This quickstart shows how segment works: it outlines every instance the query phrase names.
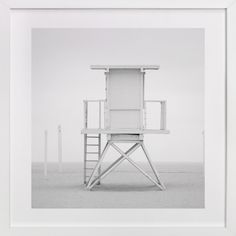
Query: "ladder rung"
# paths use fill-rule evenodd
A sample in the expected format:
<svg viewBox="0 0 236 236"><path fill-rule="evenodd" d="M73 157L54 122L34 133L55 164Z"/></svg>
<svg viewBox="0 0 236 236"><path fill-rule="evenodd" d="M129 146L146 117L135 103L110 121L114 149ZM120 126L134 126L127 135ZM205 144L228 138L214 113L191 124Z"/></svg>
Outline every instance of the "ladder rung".
<svg viewBox="0 0 236 236"><path fill-rule="evenodd" d="M99 138L99 136L87 136L87 138Z"/></svg>
<svg viewBox="0 0 236 236"><path fill-rule="evenodd" d="M86 162L98 162L98 160L86 160Z"/></svg>
<svg viewBox="0 0 236 236"><path fill-rule="evenodd" d="M97 144L87 144L87 146L100 146Z"/></svg>
<svg viewBox="0 0 236 236"><path fill-rule="evenodd" d="M88 154L100 154L97 152L85 152Z"/></svg>

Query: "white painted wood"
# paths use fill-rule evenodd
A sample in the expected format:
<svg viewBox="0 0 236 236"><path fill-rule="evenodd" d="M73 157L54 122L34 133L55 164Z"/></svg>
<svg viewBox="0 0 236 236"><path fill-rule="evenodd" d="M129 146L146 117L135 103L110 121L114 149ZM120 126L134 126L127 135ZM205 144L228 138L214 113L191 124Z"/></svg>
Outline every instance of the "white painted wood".
<svg viewBox="0 0 236 236"><path fill-rule="evenodd" d="M0 141L1 145L0 152L1 157L0 174L1 197L0 206L0 220L1 224L0 229L0 235L6 235L6 236L11 234L10 227L11 223L10 200L10 189L12 189L12 178L10 178L12 171L12 162L15 160L12 160L10 153L12 154L12 146L15 144L10 140L14 133L13 132L14 127L10 126L10 114L13 115L14 114L10 105L10 73L11 75L10 66L10 16L10 12L8 6L0 2L0 62L0 114L1 118L0 127ZM24 163L21 167L21 172L25 171L24 167Z"/></svg>
<svg viewBox="0 0 236 236"><path fill-rule="evenodd" d="M166 100L144 100L144 90L145 82L144 80L145 72L142 72L140 67L137 69L130 68L128 67L122 70L123 66L116 66L120 69L115 68L109 69L105 72L106 78L106 92L107 100L101 99L84 100L84 128L88 127L88 103L98 103L99 108L98 121L98 128L95 132L97 133L102 127L101 112L101 103L104 102L104 125L105 129L111 130L126 129L130 129L141 130L147 127L146 103L161 103L161 110L160 129L165 131L166 127ZM154 133L152 129L145 129L145 133L149 132ZM91 128L88 132L92 132ZM154 68L151 65L150 68ZM101 68L105 68L101 66ZM155 133L159 133L158 131Z"/></svg>
<svg viewBox="0 0 236 236"><path fill-rule="evenodd" d="M166 128L166 101L161 101L161 113L160 128L161 130L165 130Z"/></svg>
<svg viewBox="0 0 236 236"><path fill-rule="evenodd" d="M109 140L114 141L128 141L126 140L130 141L133 140L131 141L143 140L143 135L137 134L111 134L109 138Z"/></svg>
<svg viewBox="0 0 236 236"><path fill-rule="evenodd" d="M144 129L148 128L147 127L147 105L145 100L144 103L144 122L143 120L144 124Z"/></svg>
<svg viewBox="0 0 236 236"><path fill-rule="evenodd" d="M106 8L122 9L156 9L154 8L161 9L198 9L196 8L204 9L202 8L209 9L220 9L229 7L232 2L232 0L182 0L136 0L135 2L131 1L127 1L121 0L122 1L110 0L100 0L99 2L95 0L63 0L20 0L22 1L16 0L11 0L10 2L6 1L11 8L36 9L42 8L47 9L53 8L62 9L73 9L77 8L88 9L102 9Z"/></svg>
<svg viewBox="0 0 236 236"><path fill-rule="evenodd" d="M160 179L160 178L159 174L154 165L149 154L148 153L148 152L143 142L142 141L141 146L142 148L146 157L153 172L159 184L162 188L162 190L166 189L164 184L163 183Z"/></svg>
<svg viewBox="0 0 236 236"><path fill-rule="evenodd" d="M236 91L236 69L235 65L236 59L236 1L233 1L233 3L227 10L227 44L227 63L226 61L227 69L226 73L227 77L227 115L226 113L227 122L226 126L227 130L227 141L226 139L227 148L226 171L227 169L226 180L226 227L232 234L236 235L236 186L236 151Z"/></svg>
<svg viewBox="0 0 236 236"><path fill-rule="evenodd" d="M110 129L140 129L142 124L140 122L141 113L139 109L139 111L111 111L110 109Z"/></svg>
<svg viewBox="0 0 236 236"><path fill-rule="evenodd" d="M91 69L104 70L109 71L111 69L122 69L120 70L127 69L140 69L141 71L144 70L157 70L161 67L158 65L91 65Z"/></svg>
<svg viewBox="0 0 236 236"><path fill-rule="evenodd" d="M83 101L84 105L84 128L88 128L88 121L89 107L89 103L97 103L98 105L98 124L97 126L99 129L102 128L103 124L102 126L102 102L104 107L104 113L106 108L105 105L105 100L103 99L94 99L92 100L85 100ZM106 120L105 113L104 115L104 119Z"/></svg>
<svg viewBox="0 0 236 236"><path fill-rule="evenodd" d="M146 177L157 186L162 190L164 190L165 187L164 186L160 181L160 180L158 177L157 172L154 172L156 177L157 177L157 181L155 180L148 174L136 163L131 159L130 160L129 155L137 149L140 145L140 143L137 143L130 148L127 152L123 152L120 148L115 145L114 142L109 142L111 146L121 154L121 157L119 158L114 162L103 172L96 178L95 177L93 181L92 179L94 176L97 169L101 164L98 163L93 172L90 178L89 182L87 186L88 189L92 189L94 186L99 180L99 179L103 178L107 175L124 160L126 159L127 160L135 167ZM107 147L108 146L106 146L103 153L104 153ZM152 167L153 172L155 170L153 166ZM149 163L151 162L149 158L150 157L147 157L150 162ZM147 156L146 152L145 153Z"/></svg>
<svg viewBox="0 0 236 236"><path fill-rule="evenodd" d="M109 68L109 77L107 81L108 85L107 95L109 118L109 125L110 129L135 128L142 128L141 118L142 110L141 105L142 107L141 101L143 100L143 96L140 92L142 88L142 83L140 75L140 68L136 69L130 68L125 68L119 67L119 69L115 68Z"/></svg>
<svg viewBox="0 0 236 236"><path fill-rule="evenodd" d="M148 124L147 123L147 104L150 103L160 103L161 110L160 113L161 114L160 121L160 128L161 130L165 130L166 128L166 100L145 100L144 103L144 128L146 128Z"/></svg>
<svg viewBox="0 0 236 236"><path fill-rule="evenodd" d="M92 172L92 173L89 179L87 185L87 187L88 189L96 173L101 165L104 158L110 146L110 142L107 142L99 159L99 160L96 165Z"/></svg>
<svg viewBox="0 0 236 236"><path fill-rule="evenodd" d="M135 167L146 177L158 187L162 190L164 190L162 185L160 184L149 175L136 163L131 159L130 159L128 155L126 154L118 147L113 143L111 143L111 146L115 149L122 155Z"/></svg>
<svg viewBox="0 0 236 236"><path fill-rule="evenodd" d="M99 128L103 127L102 126L101 114L102 104L101 106L101 101L99 101Z"/></svg>
<svg viewBox="0 0 236 236"><path fill-rule="evenodd" d="M105 121L104 119L105 124L104 125L105 129L110 129L110 112L109 107L110 107L108 98L109 84L109 74L108 70L105 70L104 75L105 73L106 81L106 95L105 110Z"/></svg>
<svg viewBox="0 0 236 236"><path fill-rule="evenodd" d="M84 101L84 128L87 128L88 126L88 101Z"/></svg>
<svg viewBox="0 0 236 236"><path fill-rule="evenodd" d="M140 124L140 128L143 129L145 125L144 122L144 108L145 110L144 103L144 96L145 92L144 94L145 78L145 72L142 67L140 70L140 84L141 82L140 89L140 117L139 115L140 121L139 120Z"/></svg>
<svg viewBox="0 0 236 236"><path fill-rule="evenodd" d="M109 73L109 77L108 82L109 85L108 94L107 100L109 101L109 109L140 109L141 104L140 101L141 94L140 93L141 88L142 84L141 85L140 70L138 69L129 69L125 70L111 69Z"/></svg>
<svg viewBox="0 0 236 236"><path fill-rule="evenodd" d="M99 181L100 180L104 178L123 162L126 158L122 155L114 162L105 170L101 173L100 172L99 176L94 179L91 183L89 187L89 189L90 189L98 183ZM124 153L127 155L131 155L140 145L141 144L137 143L135 144Z"/></svg>

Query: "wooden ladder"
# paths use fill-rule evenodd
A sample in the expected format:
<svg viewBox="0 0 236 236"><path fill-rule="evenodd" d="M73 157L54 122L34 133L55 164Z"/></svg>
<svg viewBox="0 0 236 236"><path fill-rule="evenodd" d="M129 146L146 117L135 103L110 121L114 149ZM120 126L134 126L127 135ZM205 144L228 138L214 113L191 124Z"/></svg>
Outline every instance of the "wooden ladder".
<svg viewBox="0 0 236 236"><path fill-rule="evenodd" d="M93 170L95 166L99 160L101 155L101 134L96 135L92 135L84 134L84 184L86 185ZM98 172L97 174L100 175L101 173L101 167L99 167ZM99 180L97 184L101 184ZM94 146L93 150L90 149ZM92 142L91 144L91 140L95 140Z"/></svg>

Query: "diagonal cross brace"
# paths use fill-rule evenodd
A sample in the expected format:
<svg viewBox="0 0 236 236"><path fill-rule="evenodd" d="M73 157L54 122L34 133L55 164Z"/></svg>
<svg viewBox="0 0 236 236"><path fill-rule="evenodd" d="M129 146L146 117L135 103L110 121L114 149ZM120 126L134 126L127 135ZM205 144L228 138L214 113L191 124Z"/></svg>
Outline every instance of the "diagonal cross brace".
<svg viewBox="0 0 236 236"><path fill-rule="evenodd" d="M90 189L100 180L104 178L113 170L125 160L127 158L123 155L120 156L122 157L120 157L114 162L104 171L92 181L90 185L87 185L87 188ZM135 144L124 153L127 155L131 155L140 145L140 143L137 143Z"/></svg>
<svg viewBox="0 0 236 236"><path fill-rule="evenodd" d="M142 141L141 146L142 148L144 153L146 156L150 166L159 184L160 185L161 185L163 190L166 189L164 184L160 181L160 178L158 173L154 165L153 164L151 159L145 146L143 142Z"/></svg>
<svg viewBox="0 0 236 236"><path fill-rule="evenodd" d="M115 149L126 159L135 167L145 176L152 182L162 190L164 190L163 186L159 183L159 180L158 182L155 180L149 175L137 164L131 159L130 159L128 155L126 154L118 147L113 143L111 143L111 146Z"/></svg>
<svg viewBox="0 0 236 236"><path fill-rule="evenodd" d="M149 156L146 149L145 148L142 143L137 143L133 145L130 149L125 152L124 152L112 142L108 142L105 147L101 156L100 160L95 167L87 185L87 189L92 189L97 182L106 176L119 165L125 160L127 160L135 167L145 176L152 182L162 190L164 190L165 186L163 185L159 179L158 173L153 165ZM158 181L155 180L149 175L136 163L131 159L128 157L140 146L141 146L145 154L157 180ZM109 147L110 146L111 146L121 154L121 157L119 158L114 162L104 171L92 181L93 177L94 177L96 172L101 164L102 161Z"/></svg>

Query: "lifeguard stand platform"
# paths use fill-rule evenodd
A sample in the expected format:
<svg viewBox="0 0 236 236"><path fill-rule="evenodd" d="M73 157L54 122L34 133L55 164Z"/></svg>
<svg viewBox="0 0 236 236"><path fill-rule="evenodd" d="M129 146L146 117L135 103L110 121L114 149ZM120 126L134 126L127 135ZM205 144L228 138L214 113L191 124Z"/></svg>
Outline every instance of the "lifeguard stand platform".
<svg viewBox="0 0 236 236"><path fill-rule="evenodd" d="M144 92L145 72L148 70L158 70L160 66L154 65L135 65L131 66L123 65L96 65L91 67L91 69L100 70L104 70L106 79L106 100L84 100L84 127L82 131L84 135L84 182L88 189L92 189L96 184L100 184L101 179L106 176L120 164L125 160L129 161L136 168L159 188L162 190L165 189L164 185L161 181L158 173L148 153L143 141L144 139L144 134L168 134L169 132L166 128L166 101L162 100L144 100ZM160 103L160 129L146 129L146 103ZM154 178L145 172L141 166L133 161L129 156L140 147L141 147L153 172ZM88 104L91 103L98 103L99 109L99 123L98 128L88 128ZM110 147L113 147L121 156L107 168L102 171L101 169L101 165L107 152ZM116 144L121 142L133 144L130 149L124 152ZM107 142L102 152L101 151L101 135L103 134L107 135ZM102 106L104 106L104 127L102 124ZM97 147L96 151L90 151L91 146ZM95 163L94 167L87 167L93 162ZM91 142L92 139L97 141L92 143Z"/></svg>

